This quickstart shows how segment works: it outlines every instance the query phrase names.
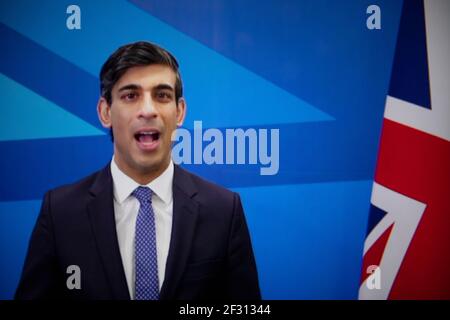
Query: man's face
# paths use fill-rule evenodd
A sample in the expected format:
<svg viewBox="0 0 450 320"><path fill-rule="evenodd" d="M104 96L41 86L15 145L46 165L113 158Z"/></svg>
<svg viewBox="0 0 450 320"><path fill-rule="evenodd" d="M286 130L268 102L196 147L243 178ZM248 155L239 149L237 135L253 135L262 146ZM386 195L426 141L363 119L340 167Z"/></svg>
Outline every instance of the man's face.
<svg viewBox="0 0 450 320"><path fill-rule="evenodd" d="M101 122L106 127L112 127L114 138L114 150L116 162L120 169L138 182L145 183L155 178L165 170L170 161L172 144L171 137L175 129L182 124L185 114L185 103L182 98L177 102L175 96L175 86L176 76L174 71L169 66L161 65L150 65L130 68L116 83L111 91L112 102L109 106L104 98L99 99L98 111Z"/></svg>

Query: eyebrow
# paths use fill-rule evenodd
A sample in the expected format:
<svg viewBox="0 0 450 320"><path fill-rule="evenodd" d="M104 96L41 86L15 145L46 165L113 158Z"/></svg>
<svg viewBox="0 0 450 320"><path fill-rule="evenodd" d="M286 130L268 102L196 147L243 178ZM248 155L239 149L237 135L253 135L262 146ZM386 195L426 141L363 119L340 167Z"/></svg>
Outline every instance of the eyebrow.
<svg viewBox="0 0 450 320"><path fill-rule="evenodd" d="M143 88L139 85L133 84L127 84L129 85L122 86L122 87L118 89L118 93L119 92L127 90L135 90Z"/></svg>
<svg viewBox="0 0 450 320"><path fill-rule="evenodd" d="M123 86L117 90L120 92L128 90L137 90L142 89L142 86L135 84L130 84ZM161 84L159 84L152 88L152 90L167 90L174 91L174 89L171 85L163 83Z"/></svg>
<svg viewBox="0 0 450 320"><path fill-rule="evenodd" d="M161 84L160 84L154 87L153 89L160 90L164 90L175 91L173 87L171 85L167 84L163 84L165 83Z"/></svg>

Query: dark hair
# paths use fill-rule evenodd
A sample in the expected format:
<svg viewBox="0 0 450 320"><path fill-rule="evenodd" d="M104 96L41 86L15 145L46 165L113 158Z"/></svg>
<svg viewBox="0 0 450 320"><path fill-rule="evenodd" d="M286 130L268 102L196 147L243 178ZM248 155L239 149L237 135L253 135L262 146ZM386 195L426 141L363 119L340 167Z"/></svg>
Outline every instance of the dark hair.
<svg viewBox="0 0 450 320"><path fill-rule="evenodd" d="M128 69L133 67L150 65L155 64L159 64L168 66L176 73L175 92L175 97L177 102L183 95L181 76L179 72L179 66L177 61L171 53L159 46L150 42L140 41L119 47L107 60L103 65L100 72L100 93L105 99L110 106L112 102L112 97L111 93L113 88L116 83L124 74ZM111 128L110 133L113 142L114 140L113 133Z"/></svg>

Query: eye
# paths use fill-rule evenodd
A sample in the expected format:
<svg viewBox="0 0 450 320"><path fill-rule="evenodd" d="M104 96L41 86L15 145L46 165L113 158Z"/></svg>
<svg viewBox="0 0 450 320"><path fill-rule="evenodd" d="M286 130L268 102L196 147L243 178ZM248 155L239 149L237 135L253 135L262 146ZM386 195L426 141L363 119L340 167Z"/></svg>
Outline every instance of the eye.
<svg viewBox="0 0 450 320"><path fill-rule="evenodd" d="M157 91L155 95L158 100L162 102L170 102L172 99L172 94L171 92L163 91L159 91L158 93Z"/></svg>
<svg viewBox="0 0 450 320"><path fill-rule="evenodd" d="M138 98L138 94L135 92L131 92L127 93L121 96L121 99L127 101L133 101L137 99Z"/></svg>

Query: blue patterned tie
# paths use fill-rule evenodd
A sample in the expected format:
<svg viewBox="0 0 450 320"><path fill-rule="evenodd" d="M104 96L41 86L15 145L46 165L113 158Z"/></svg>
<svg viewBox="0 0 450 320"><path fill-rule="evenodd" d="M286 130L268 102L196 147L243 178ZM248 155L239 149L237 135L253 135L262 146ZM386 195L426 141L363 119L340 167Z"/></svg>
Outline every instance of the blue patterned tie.
<svg viewBox="0 0 450 320"><path fill-rule="evenodd" d="M133 191L133 196L137 198L140 203L140 207L136 222L135 231L135 270L136 274L135 281L135 300L159 300L159 283L158 276L157 255L156 240L155 219L151 201L152 195L152 191L147 187L138 187Z"/></svg>

